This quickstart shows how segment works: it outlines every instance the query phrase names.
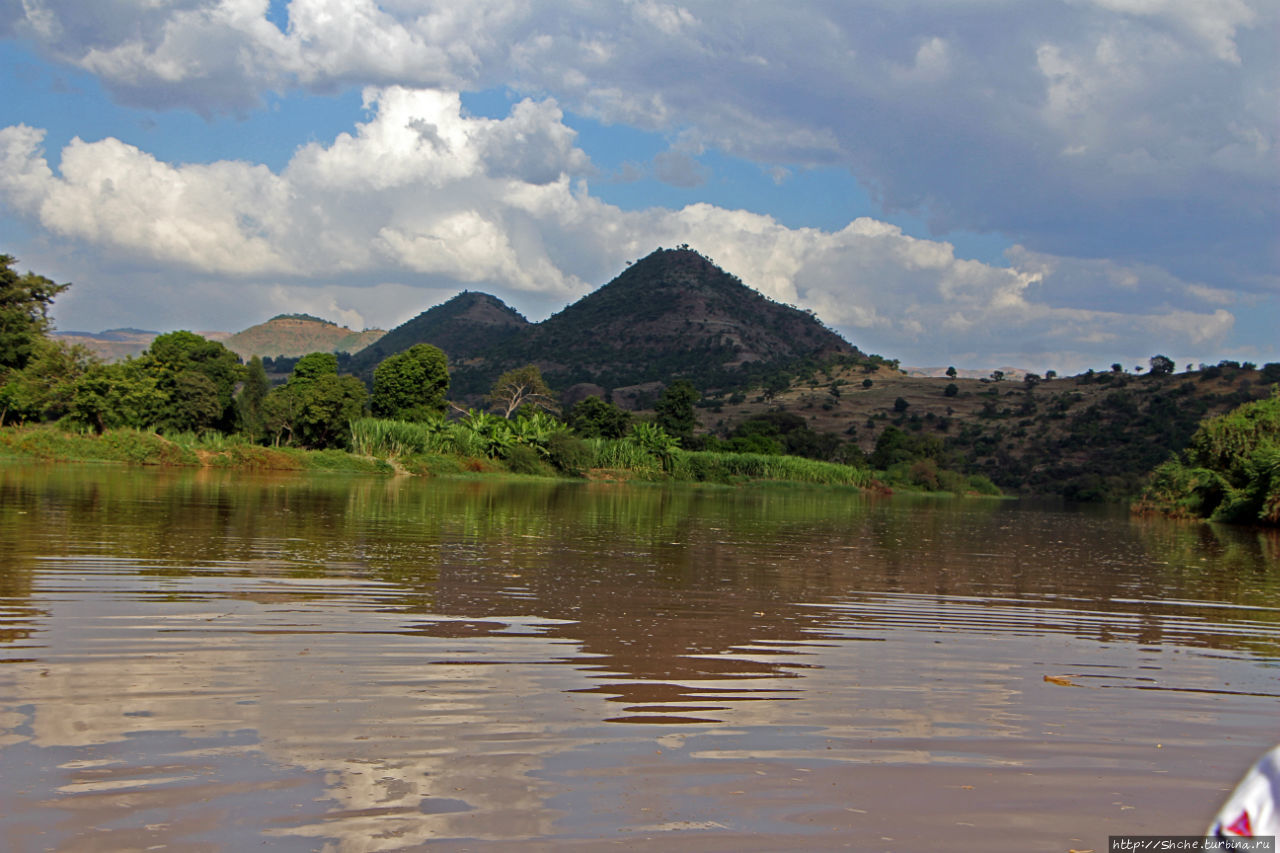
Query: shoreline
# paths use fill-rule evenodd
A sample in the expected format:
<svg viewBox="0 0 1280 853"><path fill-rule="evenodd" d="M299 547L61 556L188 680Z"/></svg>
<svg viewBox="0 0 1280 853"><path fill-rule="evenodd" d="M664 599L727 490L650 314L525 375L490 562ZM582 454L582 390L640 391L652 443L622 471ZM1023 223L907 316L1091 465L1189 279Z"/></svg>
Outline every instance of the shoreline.
<svg viewBox="0 0 1280 853"><path fill-rule="evenodd" d="M510 470L497 460L441 454L414 454L384 458L337 450L314 450L261 446L234 439L198 439L192 436L166 437L157 433L130 429L109 430L101 434L67 432L52 425L0 426L0 463L27 462L122 465L161 468L186 468L313 473L371 474L380 476L464 479L493 477L625 484L638 483L676 483L734 488L757 484L850 488L864 494L887 496L897 493L962 498L991 497L1007 499L1011 496L964 492L929 491L887 485L867 472L860 482L817 482L808 480L735 475L721 471L718 476L699 478L678 477L666 471L617 468L591 468L579 476L521 473Z"/></svg>

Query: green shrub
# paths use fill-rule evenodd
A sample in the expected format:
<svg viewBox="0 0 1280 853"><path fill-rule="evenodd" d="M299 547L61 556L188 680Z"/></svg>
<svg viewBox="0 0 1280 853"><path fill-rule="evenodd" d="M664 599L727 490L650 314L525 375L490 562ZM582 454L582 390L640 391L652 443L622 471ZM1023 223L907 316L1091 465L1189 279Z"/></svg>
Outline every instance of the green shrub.
<svg viewBox="0 0 1280 853"><path fill-rule="evenodd" d="M533 475L548 475L552 473L551 469L543 461L538 451L529 445L517 444L507 450L504 458L507 468L514 473Z"/></svg>
<svg viewBox="0 0 1280 853"><path fill-rule="evenodd" d="M561 431L552 434L547 441L546 447L549 460L560 471L571 476L582 476L593 464L595 455L590 445L585 441L565 431Z"/></svg>

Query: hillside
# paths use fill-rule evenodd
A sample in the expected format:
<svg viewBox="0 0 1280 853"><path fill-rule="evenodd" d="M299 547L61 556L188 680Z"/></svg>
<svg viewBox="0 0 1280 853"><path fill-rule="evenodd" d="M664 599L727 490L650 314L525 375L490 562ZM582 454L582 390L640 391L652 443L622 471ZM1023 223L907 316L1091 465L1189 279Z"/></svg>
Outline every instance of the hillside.
<svg viewBox="0 0 1280 853"><path fill-rule="evenodd" d="M912 435L937 437L956 466L988 475L998 485L1013 492L1057 495L1084 500L1122 500L1137 494L1147 473L1188 443L1204 417L1221 414L1242 403L1267 397L1273 384L1280 380L1280 364L1265 365L1261 370L1228 362L1191 373L1162 375L1096 372L1035 382L913 377L887 368L834 367L797 376L785 389L768 396L758 388L745 393L707 396L698 411L704 430L724 437L740 423L767 412L780 410L800 415L814 432L835 434L870 455L883 432L892 426Z"/></svg>
<svg viewBox="0 0 1280 853"><path fill-rule="evenodd" d="M696 252L683 248L657 251L629 267L615 279L541 323L532 324L491 295L467 292L412 319L352 360L350 370L367 379L378 361L417 343L431 343L446 351L452 369L451 393L456 399L477 400L503 371L531 363L538 365L551 386L575 399L587 393L610 394L622 405L640 407L651 401L663 385L677 378L689 378L698 388L723 389L747 386L774 372L838 358L861 359L863 354L809 313L771 301Z"/></svg>
<svg viewBox="0 0 1280 853"><path fill-rule="evenodd" d="M527 320L496 297L478 292L465 291L445 302L421 313L412 319L386 333L379 341L353 357L347 369L369 382L376 365L387 357L421 343L436 345L447 354L452 369L498 346L530 325Z"/></svg>
<svg viewBox="0 0 1280 853"><path fill-rule="evenodd" d="M112 362L138 355L148 348L160 332L130 328L104 330L98 333L81 331L54 331L51 336L55 339L70 344L78 344L84 346L104 361ZM228 333L213 331L202 331L197 333L210 340L224 341L229 337Z"/></svg>
<svg viewBox="0 0 1280 853"><path fill-rule="evenodd" d="M247 362L252 356L295 358L313 352L340 352L357 353L379 340L386 333L378 329L371 329L360 332L317 317L304 314L283 314L225 338L223 344Z"/></svg>
<svg viewBox="0 0 1280 853"><path fill-rule="evenodd" d="M657 251L633 264L612 281L538 325L497 355L505 365L537 362L552 386L564 389L581 382L616 390L641 384L687 377L699 388L735 387L797 361L862 356L856 348L820 323L813 315L768 299L693 250L682 248Z"/></svg>

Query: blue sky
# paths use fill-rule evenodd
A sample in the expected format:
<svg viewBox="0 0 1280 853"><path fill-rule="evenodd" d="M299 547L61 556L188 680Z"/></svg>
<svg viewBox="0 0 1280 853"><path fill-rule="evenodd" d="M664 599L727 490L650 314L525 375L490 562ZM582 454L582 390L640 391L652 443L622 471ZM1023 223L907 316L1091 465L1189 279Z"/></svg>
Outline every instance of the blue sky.
<svg viewBox="0 0 1280 853"><path fill-rule="evenodd" d="M814 311L858 346L912 364L1073 371L1168 354L1178 363L1280 360L1278 107L1275 3L1244 0L1067 0L1029 5L981 0L736 3L410 2L406 0L108 0L0 0L0 250L71 287L54 308L60 329L239 330L281 312L304 311L356 326L392 327L465 288L492 292L536 321L592 290L656 247L688 243L769 296Z"/></svg>

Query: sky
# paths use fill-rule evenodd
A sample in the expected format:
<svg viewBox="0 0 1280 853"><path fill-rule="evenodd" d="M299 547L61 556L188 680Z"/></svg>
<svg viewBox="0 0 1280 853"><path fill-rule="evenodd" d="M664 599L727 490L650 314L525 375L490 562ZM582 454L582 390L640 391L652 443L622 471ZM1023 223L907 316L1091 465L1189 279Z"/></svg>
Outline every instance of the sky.
<svg viewBox="0 0 1280 853"><path fill-rule="evenodd" d="M1042 372L1142 366L1157 352L1185 364L1280 361L1280 3L1275 0L739 0L732 2L440 0L0 0L0 252L18 257L18 266L72 285L52 311L59 329L240 330L280 313L305 312L351 326L391 328L464 289L491 292L535 322L599 287L653 249L688 244L769 297L812 311L856 346L912 366L1015 367Z"/></svg>

